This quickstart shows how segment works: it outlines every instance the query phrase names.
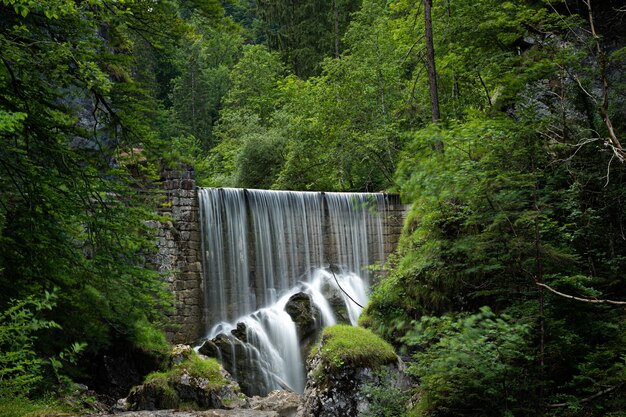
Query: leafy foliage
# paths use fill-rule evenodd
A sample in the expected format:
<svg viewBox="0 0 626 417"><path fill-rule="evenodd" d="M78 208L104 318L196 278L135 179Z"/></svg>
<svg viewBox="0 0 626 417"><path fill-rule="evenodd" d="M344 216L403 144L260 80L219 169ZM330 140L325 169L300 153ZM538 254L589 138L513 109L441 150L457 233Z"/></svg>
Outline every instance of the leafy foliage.
<svg viewBox="0 0 626 417"><path fill-rule="evenodd" d="M0 402L15 396L26 396L36 388L43 378L45 360L37 355L35 351L36 333L42 329L61 328L55 322L42 318L39 312L52 309L55 304L56 294L46 292L42 299L37 299L30 297L25 300L12 303L9 308L0 314Z"/></svg>
<svg viewBox="0 0 626 417"><path fill-rule="evenodd" d="M404 342L419 349L415 356L416 362L409 367L409 372L420 379L419 391L421 398L415 411L415 415L468 415L495 416L524 415L536 399L534 394L536 390L535 380L531 366L534 359L531 346L531 325L516 323L506 316L497 317L488 307L483 307L478 314L457 317L449 316L435 317L423 316L412 331L405 336Z"/></svg>
<svg viewBox="0 0 626 417"><path fill-rule="evenodd" d="M42 380L44 363L52 365L50 377L60 383L81 349L94 356L112 344L128 343L153 351L166 351L161 329L170 300L157 273L146 266L154 246L148 221L156 204L149 196L159 164L181 160L194 165L201 185L340 191L396 191L412 206L399 249L376 284L361 322L396 346L420 359L411 369L423 380L415 412L424 415L618 415L624 408L625 329L622 309L564 299L535 283L585 299L626 300L626 249L623 244L626 193L624 167L606 139L626 132L623 9L618 2L456 0L433 2L433 24L442 120L431 125L423 46L424 26L421 0L303 2L231 0L225 2L188 0L140 1L2 0L0 4L0 330L2 371L11 374L6 390L32 392ZM364 359L355 343L329 350L329 363ZM380 415L402 413L382 395ZM347 335L338 330L335 340L357 341L371 336ZM590 4L596 35L590 37ZM380 357L389 358L389 347L383 344Z"/></svg>

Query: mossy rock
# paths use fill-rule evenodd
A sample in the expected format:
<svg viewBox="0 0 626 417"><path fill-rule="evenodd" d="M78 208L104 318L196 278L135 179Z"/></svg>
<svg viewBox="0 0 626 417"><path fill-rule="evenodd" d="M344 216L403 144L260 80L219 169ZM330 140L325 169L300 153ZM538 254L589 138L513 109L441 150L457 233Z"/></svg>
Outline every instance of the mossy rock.
<svg viewBox="0 0 626 417"><path fill-rule="evenodd" d="M231 408L239 399L239 387L223 369L216 359L202 357L192 351L191 355L186 359L172 366L169 370L162 372L153 372L146 377L143 385L133 388L128 398L132 410L147 410L177 408L184 404L200 408Z"/></svg>
<svg viewBox="0 0 626 417"><path fill-rule="evenodd" d="M323 331L320 344L311 351L310 357L319 354L321 360L327 369L338 369L344 367L378 369L380 366L397 362L398 358L392 346L369 330L361 327L345 325L337 325L328 327Z"/></svg>
<svg viewBox="0 0 626 417"><path fill-rule="evenodd" d="M336 325L325 329L316 348L312 349L307 362L308 374L303 403L300 415L322 417L355 417L363 415L370 409L372 399L370 393L382 390L386 393L390 389L400 392L408 387L407 378L403 371L404 366L395 353L392 346L367 329L345 325Z"/></svg>

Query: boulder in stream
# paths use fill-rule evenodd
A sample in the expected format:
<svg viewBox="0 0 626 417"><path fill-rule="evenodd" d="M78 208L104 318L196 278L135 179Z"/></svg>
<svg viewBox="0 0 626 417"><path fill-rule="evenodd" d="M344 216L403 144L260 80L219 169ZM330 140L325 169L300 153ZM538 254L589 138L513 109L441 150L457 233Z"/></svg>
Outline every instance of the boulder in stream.
<svg viewBox="0 0 626 417"><path fill-rule="evenodd" d="M268 381L264 369L261 356L257 349L234 336L235 333L241 333L245 334L245 325L239 323L236 330L231 335L223 334L219 334L214 338L205 342L199 349L199 353L219 360L226 371L239 381L239 385L243 393L250 396L268 392Z"/></svg>
<svg viewBox="0 0 626 417"><path fill-rule="evenodd" d="M313 303L310 295L303 292L299 292L291 296L289 300L285 306L285 310L295 323L300 345L304 356L308 353L313 345L316 341L321 329L321 313L319 308Z"/></svg>

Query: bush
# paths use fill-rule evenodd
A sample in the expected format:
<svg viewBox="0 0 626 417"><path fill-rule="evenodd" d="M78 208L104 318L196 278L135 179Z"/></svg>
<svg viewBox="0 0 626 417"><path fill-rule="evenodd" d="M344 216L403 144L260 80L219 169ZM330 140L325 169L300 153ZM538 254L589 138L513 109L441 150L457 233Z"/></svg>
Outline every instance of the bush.
<svg viewBox="0 0 626 417"><path fill-rule="evenodd" d="M54 307L56 297L54 293L45 292L44 298L40 299L30 297L24 300L14 301L5 312L0 313L0 400L17 396L28 396L37 386L43 378L43 367L47 361L37 355L34 349L36 337L35 333L41 329L60 328L55 322L41 318L39 313L44 310L49 310Z"/></svg>
<svg viewBox="0 0 626 417"><path fill-rule="evenodd" d="M458 415L499 416L523 415L524 407L533 403L533 379L530 373L533 357L530 353L530 326L516 323L506 316L497 317L488 307L483 307L479 313L466 316L423 317L403 340L408 344L416 346L420 350L415 356L416 362L410 365L409 373L420 378L420 399L414 410L416 416L454 416Z"/></svg>

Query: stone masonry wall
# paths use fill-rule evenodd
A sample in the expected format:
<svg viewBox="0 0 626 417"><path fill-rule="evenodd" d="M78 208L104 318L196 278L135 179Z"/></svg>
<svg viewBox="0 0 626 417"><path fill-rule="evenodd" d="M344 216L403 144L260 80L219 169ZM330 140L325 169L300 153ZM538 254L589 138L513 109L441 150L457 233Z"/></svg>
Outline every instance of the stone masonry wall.
<svg viewBox="0 0 626 417"><path fill-rule="evenodd" d="M399 195L391 194L387 196L387 203L386 212L383 218L383 229L385 245L384 251L385 253L385 258L389 255L394 252L397 247L402 231L403 225L411 205L403 204L401 203Z"/></svg>
<svg viewBox="0 0 626 417"><path fill-rule="evenodd" d="M171 220L157 224L158 242L158 251L154 261L158 270L164 274L174 296L175 310L170 317L171 329L166 333L171 343L189 343L202 336L202 307L201 244L198 218L199 212L193 168L186 167L180 170L164 170L161 175L161 187L163 194L162 204L159 210L161 215Z"/></svg>

